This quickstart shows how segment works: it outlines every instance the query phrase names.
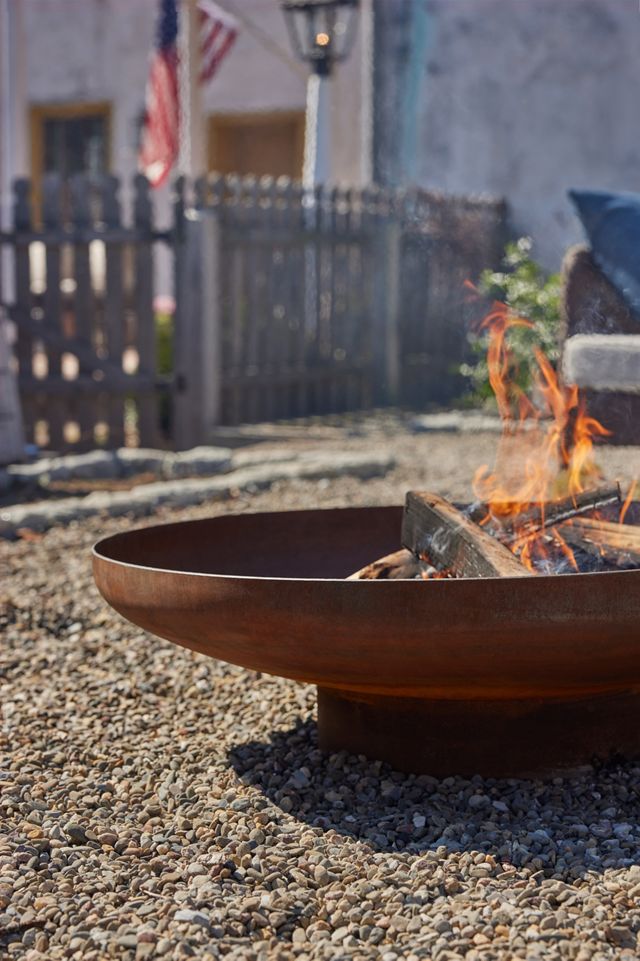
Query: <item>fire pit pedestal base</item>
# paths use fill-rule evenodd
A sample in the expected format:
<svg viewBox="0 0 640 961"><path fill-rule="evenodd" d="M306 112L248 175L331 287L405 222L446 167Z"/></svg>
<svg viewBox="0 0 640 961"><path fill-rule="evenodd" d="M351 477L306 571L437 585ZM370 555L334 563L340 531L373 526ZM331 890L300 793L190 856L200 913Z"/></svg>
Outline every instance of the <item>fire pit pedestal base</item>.
<svg viewBox="0 0 640 961"><path fill-rule="evenodd" d="M628 693L567 700L522 699L448 700L377 696L320 687L318 691L318 727L320 748L327 753L346 751L385 761L398 770L441 777L456 775L471 776L479 773L491 777L547 777L566 772L591 763L640 758L640 694Z"/></svg>

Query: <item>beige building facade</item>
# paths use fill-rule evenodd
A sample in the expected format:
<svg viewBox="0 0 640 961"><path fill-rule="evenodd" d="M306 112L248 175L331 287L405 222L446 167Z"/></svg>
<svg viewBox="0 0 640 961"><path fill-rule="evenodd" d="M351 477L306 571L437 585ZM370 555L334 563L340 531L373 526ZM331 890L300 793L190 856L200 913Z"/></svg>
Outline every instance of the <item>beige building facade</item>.
<svg viewBox="0 0 640 961"><path fill-rule="evenodd" d="M17 82L15 57L12 66L12 125L20 128L10 154L5 150L3 189L6 194L8 176L30 176L34 179L36 199L43 174L53 170L67 176L81 169L97 173L105 171L121 176L125 186L137 169L137 146L150 56L153 48L158 0L2 0L3 4L12 4L12 30L20 45L21 80ZM276 0L228 0L223 6L239 20L239 37L217 73L201 92L201 121L197 134L203 139L205 162L209 170L300 177L302 167L307 69L291 53L284 17ZM340 67L331 85L334 163L330 179L350 184L358 180L362 172L360 118L361 59L357 45L348 63ZM159 209L169 210L166 199L160 199ZM159 190L160 198L169 194L167 189Z"/></svg>
<svg viewBox="0 0 640 961"><path fill-rule="evenodd" d="M635 121L640 79L640 9L634 0L361 0L356 46L331 81L329 134L331 160L328 181L351 187L375 180L391 186L413 184L457 194L490 194L507 198L514 233L533 235L537 255L549 269L557 269L565 248L582 236L566 195L568 187L640 190L640 154ZM7 182L11 174L31 175L37 184L45 170L106 169L123 177L125 202L127 185L136 169L136 145L159 0L0 0L0 8L13 10L16 41L9 44L12 61L12 106L1 96L3 210L7 209ZM301 172L307 68L293 58L279 0L218 0L241 21L238 41L203 93L200 128L206 168L298 177ZM169 217L168 188L157 196L160 225ZM6 73L6 44L0 47L0 70Z"/></svg>

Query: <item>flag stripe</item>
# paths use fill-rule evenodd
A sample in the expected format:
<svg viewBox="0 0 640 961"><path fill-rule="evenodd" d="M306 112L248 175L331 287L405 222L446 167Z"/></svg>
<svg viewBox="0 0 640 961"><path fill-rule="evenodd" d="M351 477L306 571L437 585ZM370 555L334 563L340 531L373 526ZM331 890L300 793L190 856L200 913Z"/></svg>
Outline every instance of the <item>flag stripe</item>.
<svg viewBox="0 0 640 961"><path fill-rule="evenodd" d="M204 60L205 58L213 46L216 39L223 30L223 26L219 21L209 30L208 22L205 20L201 33L202 40L201 43L201 55Z"/></svg>
<svg viewBox="0 0 640 961"><path fill-rule="evenodd" d="M178 157L180 112L178 73L179 61L177 46L178 25L176 0L160 0L156 44L150 67L145 100L145 115L139 152L139 166L154 188L165 182Z"/></svg>
<svg viewBox="0 0 640 961"><path fill-rule="evenodd" d="M139 166L155 188L165 182L179 155L180 99L178 74L179 60L177 43L178 31L178 10L176 0L159 0L155 47L150 67L145 100L145 115L139 151ZM238 21L211 0L198 0L198 40L201 63L198 81L203 84L212 78L235 43L238 31Z"/></svg>
<svg viewBox="0 0 640 961"><path fill-rule="evenodd" d="M209 81L215 73L227 53L228 53L236 39L236 35L235 31L229 31L209 59L208 63L203 63L200 78L201 83Z"/></svg>
<svg viewBox="0 0 640 961"><path fill-rule="evenodd" d="M199 0L198 8L200 29L199 33L200 55L201 62L199 78L199 82L203 84L207 82L214 76L223 60L234 44L238 31L238 24L237 20L221 8L212 0Z"/></svg>

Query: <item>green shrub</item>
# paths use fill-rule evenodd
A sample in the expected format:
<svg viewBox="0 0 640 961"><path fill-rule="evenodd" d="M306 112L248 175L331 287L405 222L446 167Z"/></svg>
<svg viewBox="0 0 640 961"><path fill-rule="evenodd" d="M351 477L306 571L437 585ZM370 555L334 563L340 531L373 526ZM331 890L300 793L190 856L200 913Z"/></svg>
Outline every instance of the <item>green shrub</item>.
<svg viewBox="0 0 640 961"><path fill-rule="evenodd" d="M532 241L525 237L506 245L502 271L485 271L481 274L478 286L479 291L490 300L505 303L513 315L530 320L532 327L511 327L505 335L513 360L511 375L515 384L526 393L530 395L538 368L535 352L538 348L556 369L560 353L559 334L560 312L560 278L558 274L546 275L538 263L531 258ZM461 365L460 373L469 380L475 402L493 404L493 394L489 381L486 357L489 338L488 330L469 333L469 341L477 358L475 362Z"/></svg>
<svg viewBox="0 0 640 961"><path fill-rule="evenodd" d="M157 374L168 377L174 373L174 319L172 314L157 311L155 315ZM172 409L170 392L164 391L160 394L159 411L160 428L163 435L169 438L171 429L171 417Z"/></svg>
<svg viewBox="0 0 640 961"><path fill-rule="evenodd" d="M173 371L173 317L170 313L156 312L155 317L156 343L157 369L158 373L162 375L170 375Z"/></svg>

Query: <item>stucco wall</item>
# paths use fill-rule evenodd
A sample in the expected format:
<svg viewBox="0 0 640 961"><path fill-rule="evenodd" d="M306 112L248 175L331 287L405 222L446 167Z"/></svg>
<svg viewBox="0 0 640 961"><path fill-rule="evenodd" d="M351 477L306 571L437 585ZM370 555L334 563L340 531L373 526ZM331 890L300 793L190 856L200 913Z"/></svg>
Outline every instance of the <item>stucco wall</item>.
<svg viewBox="0 0 640 961"><path fill-rule="evenodd" d="M418 178L423 184L454 192L490 192L508 197L514 229L533 235L539 257L551 268L557 268L564 248L582 236L565 195L569 186L640 190L640 10L637 0L427 0L428 36L418 118Z"/></svg>
<svg viewBox="0 0 640 961"><path fill-rule="evenodd" d="M640 11L637 0L373 0L379 17L386 16L415 38L415 22L398 15L406 4L424 9L417 94L409 90L406 62L409 39L384 28L390 41L377 71L376 103L391 105L378 113L378 169L448 191L502 194L510 201L514 230L533 234L539 256L550 267L556 267L565 247L581 235L565 196L568 186L592 186L640 190L640 138L637 133L640 92ZM27 41L29 103L81 100L110 100L113 105L112 157L114 170L128 176L136 167L135 123L142 105L158 0L22 0ZM203 95L206 113L305 108L305 72L270 51L245 27L235 47ZM332 82L333 179L345 184L359 183L362 170L362 69L359 45ZM227 0L227 4L255 23L289 54L288 38L277 0Z"/></svg>
<svg viewBox="0 0 640 961"><path fill-rule="evenodd" d="M75 101L110 101L112 105L112 163L114 170L129 172L136 169L135 121L144 103L144 91L154 27L154 0L75 0L24 0L24 13L27 41L28 79L28 97L30 105Z"/></svg>
<svg viewBox="0 0 640 961"><path fill-rule="evenodd" d="M136 121L144 104L144 93L157 10L156 0L23 0L29 70L28 101L32 104L78 101L110 101L112 105L112 170L127 177L136 170ZM258 25L282 50L282 57L267 48L248 26L242 26L237 41L217 74L202 92L205 113L305 109L305 70L293 62L282 14L275 0L230 0L226 6L229 10L235 6L249 20ZM167 210L164 198L159 206Z"/></svg>

